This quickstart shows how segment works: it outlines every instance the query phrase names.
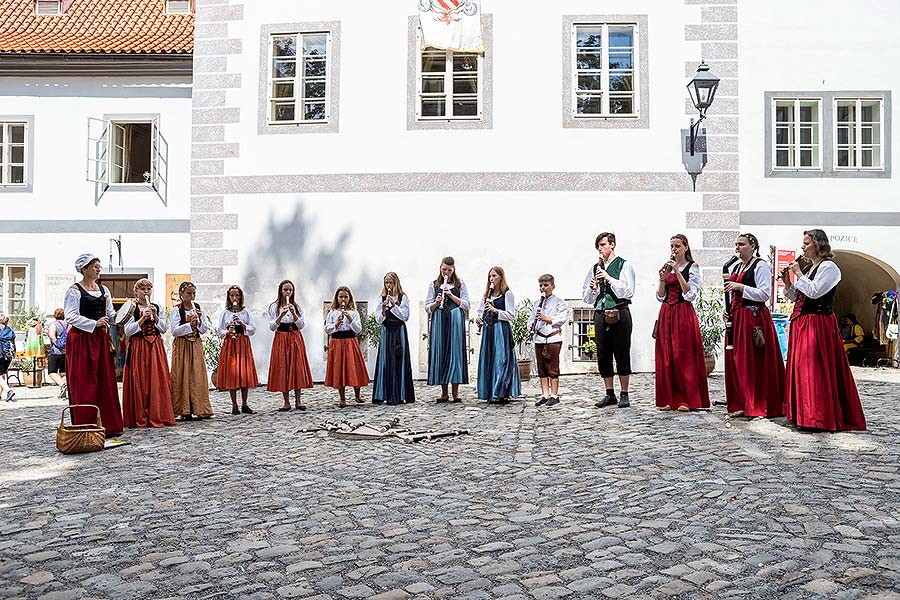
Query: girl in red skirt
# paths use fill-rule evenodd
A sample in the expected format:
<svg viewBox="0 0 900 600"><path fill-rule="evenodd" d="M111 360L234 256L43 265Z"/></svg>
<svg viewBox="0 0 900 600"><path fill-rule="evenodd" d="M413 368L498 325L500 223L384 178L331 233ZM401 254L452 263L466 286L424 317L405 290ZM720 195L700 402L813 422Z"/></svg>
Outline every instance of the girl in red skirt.
<svg viewBox="0 0 900 600"><path fill-rule="evenodd" d="M82 275L82 280L70 287L65 296L64 305L65 318L69 326L67 334L67 363L66 368L69 386L69 405L93 404L98 407L107 436L119 435L123 430L123 418L118 396L115 368L111 352L112 346L109 334L109 323L114 321L116 315L108 288L98 283L101 272L100 259L91 254L82 254L75 261L76 271ZM77 409L71 411L73 422L77 424L96 423L96 411Z"/></svg>
<svg viewBox="0 0 900 600"><path fill-rule="evenodd" d="M167 324L158 305L151 303L152 283L147 279L140 279L134 284L135 302L134 308L124 325L124 331L129 340L123 376L123 414L125 427L133 428L160 427L166 425L176 425L171 399L169 367L161 334L167 330Z"/></svg>
<svg viewBox="0 0 900 600"><path fill-rule="evenodd" d="M833 302L842 272L834 262L828 237L822 229L813 229L804 232L802 251L807 264L803 270L796 261L781 273L786 296L795 302L790 324L784 409L787 419L799 427L831 431L852 430L866 430L866 423L858 393L843 346L838 323L833 311ZM791 272L797 278L791 285Z"/></svg>
<svg viewBox="0 0 900 600"><path fill-rule="evenodd" d="M709 407L708 387L703 348L698 319L692 304L699 294L702 284L700 267L693 261L687 237L679 233L670 239L671 259L663 265L659 272L658 300L662 303L658 317L655 354L656 360L656 406L663 411L673 410L686 411Z"/></svg>
<svg viewBox="0 0 900 600"><path fill-rule="evenodd" d="M238 285L231 285L226 292L226 309L221 315L218 330L219 336L224 338L218 363L217 388L229 391L232 403L232 414L253 414L254 412L248 405L249 388L258 386L258 378L250 340L250 336L254 335L256 328L251 315L244 305L244 293ZM237 389L241 392L242 405L239 410L237 403Z"/></svg>
<svg viewBox="0 0 900 600"><path fill-rule="evenodd" d="M335 292L330 310L326 318L325 331L330 337L326 367L325 385L339 390L340 407L346 407L345 386L353 386L356 403L363 403L360 394L361 388L369 384L368 372L359 345L357 337L363 328L350 288L341 285Z"/></svg>
<svg viewBox="0 0 900 600"><path fill-rule="evenodd" d="M301 389L314 387L303 338L301 331L305 323L302 310L295 300L295 289L292 281L284 280L279 286L277 300L269 306L269 325L271 330L275 331L271 352L268 376L267 391L282 392L285 405L277 410L284 412L290 410L290 390L294 391L296 409L306 410L300 399Z"/></svg>
<svg viewBox="0 0 900 600"><path fill-rule="evenodd" d="M735 243L735 251L739 259L730 274L725 290L730 297L730 315L732 348L725 349L725 387L728 411L732 417L777 417L782 415L784 383L784 364L773 321L767 305L771 295L771 269L768 263L759 257L759 242L754 235L749 233L738 236Z"/></svg>

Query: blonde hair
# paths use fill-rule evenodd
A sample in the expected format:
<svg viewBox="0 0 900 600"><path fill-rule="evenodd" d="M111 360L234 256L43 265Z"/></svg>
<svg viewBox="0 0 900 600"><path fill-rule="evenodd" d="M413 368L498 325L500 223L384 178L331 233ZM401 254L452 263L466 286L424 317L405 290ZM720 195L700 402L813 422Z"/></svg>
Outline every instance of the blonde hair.
<svg viewBox="0 0 900 600"><path fill-rule="evenodd" d="M132 290L136 293L138 288L144 286L148 286L152 289L154 284L150 280L145 278L141 278L135 282Z"/></svg>
<svg viewBox="0 0 900 600"><path fill-rule="evenodd" d="M384 279L390 279L393 284L393 289L392 291L398 295L398 297L402 296L404 293L400 282L399 277L395 272L389 272L385 274ZM388 294L386 289L383 285L380 295L385 298Z"/></svg>
<svg viewBox="0 0 900 600"><path fill-rule="evenodd" d="M495 287L494 292L497 296L503 296L509 289L506 279L504 270L498 266L494 266L489 270L483 298L487 299L490 293L490 287L491 283L490 278L490 272L493 271L499 275L500 280L499 285Z"/></svg>

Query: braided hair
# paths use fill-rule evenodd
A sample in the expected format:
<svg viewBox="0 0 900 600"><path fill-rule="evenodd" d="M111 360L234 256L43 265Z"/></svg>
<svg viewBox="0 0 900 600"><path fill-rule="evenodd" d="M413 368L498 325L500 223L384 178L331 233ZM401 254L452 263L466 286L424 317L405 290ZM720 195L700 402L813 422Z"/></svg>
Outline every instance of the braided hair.
<svg viewBox="0 0 900 600"><path fill-rule="evenodd" d="M751 247L755 247L753 256L760 257L760 245L758 239L754 234L750 233L742 233L737 237L742 237L746 239Z"/></svg>

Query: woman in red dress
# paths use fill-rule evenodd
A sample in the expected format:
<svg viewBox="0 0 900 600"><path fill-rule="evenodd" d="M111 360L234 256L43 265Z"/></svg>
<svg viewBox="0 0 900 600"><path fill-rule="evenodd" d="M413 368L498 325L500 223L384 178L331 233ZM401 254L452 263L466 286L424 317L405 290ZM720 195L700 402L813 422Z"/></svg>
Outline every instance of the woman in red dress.
<svg viewBox="0 0 900 600"><path fill-rule="evenodd" d="M866 430L866 423L858 393L843 346L837 319L833 312L833 301L842 273L834 262L828 237L822 229L813 229L804 232L802 251L807 263L802 270L797 261L783 271L781 276L786 288L785 295L795 302L790 324L784 409L787 419L798 427L830 431ZM790 278L792 272L796 278L792 286Z"/></svg>
<svg viewBox="0 0 900 600"><path fill-rule="evenodd" d="M82 254L75 261L76 271L82 275L82 280L70 287L65 296L64 305L65 318L69 326L67 337L66 369L69 386L69 405L91 404L98 407L107 436L120 435L123 430L123 418L118 396L115 367L112 358L109 325L116 315L108 288L97 283L102 271L99 258L91 254ZM75 408L71 413L74 424L88 424L96 422L96 411Z"/></svg>
<svg viewBox="0 0 900 600"><path fill-rule="evenodd" d="M731 347L725 350L725 387L728 411L732 417L777 417L782 415L785 370L781 351L772 318L767 305L771 295L772 273L769 264L759 257L759 241L754 235L749 233L738 236L735 243L735 252L739 258L725 286L725 291L730 295Z"/></svg>
<svg viewBox="0 0 900 600"><path fill-rule="evenodd" d="M123 376L123 414L125 426L131 428L161 427L175 425L175 417L171 400L170 373L165 349L161 335L167 330L166 320L160 313L160 307L151 302L152 284L148 279L140 279L134 284L135 300L134 309L124 325L124 331L129 340Z"/></svg>
<svg viewBox="0 0 900 600"><path fill-rule="evenodd" d="M250 338L257 330L249 311L245 306L244 294L239 285L231 285L226 292L226 310L221 314L218 330L219 336L224 338L219 359L217 378L217 388L229 391L232 404L232 414L255 414L248 404L249 388L258 387L258 378ZM241 393L242 407L238 409L237 398L238 389Z"/></svg>
<svg viewBox="0 0 900 600"><path fill-rule="evenodd" d="M304 341L301 331L305 324L303 313L295 298L295 288L291 281L285 280L279 285L278 298L269 308L269 327L275 332L270 355L267 390L282 393L284 404L278 411L283 412L291 410L290 399L290 391L294 390L295 406L300 411L307 410L300 399L301 389L314 387Z"/></svg>
<svg viewBox="0 0 900 600"><path fill-rule="evenodd" d="M659 272L658 300L662 303L658 317L655 354L656 404L661 411L686 411L709 407L709 399L704 354L698 319L692 304L702 288L700 267L693 261L687 237L679 233L670 239L671 259L663 265Z"/></svg>

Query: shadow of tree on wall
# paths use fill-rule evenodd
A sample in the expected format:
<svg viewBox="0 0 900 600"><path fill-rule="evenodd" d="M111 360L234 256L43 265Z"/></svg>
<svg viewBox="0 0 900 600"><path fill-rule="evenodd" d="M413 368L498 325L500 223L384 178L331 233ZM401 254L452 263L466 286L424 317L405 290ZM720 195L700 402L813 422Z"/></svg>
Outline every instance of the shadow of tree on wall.
<svg viewBox="0 0 900 600"><path fill-rule="evenodd" d="M272 210L258 240L244 260L243 278L245 294L256 318L258 330L254 340L257 367L261 380L267 380L269 356L273 335L268 326L268 308L277 297L279 283L286 278L293 281L306 321L304 336L314 378L321 379L324 373L321 342L324 325L321 318L322 302L331 299L338 285L349 285L357 300L364 300L376 295L381 290L381 275L373 276L365 265L355 264L347 253L347 245L353 236L349 226L334 232L321 230L335 226L319 223L305 208L302 200L298 200L291 216L285 219L278 218ZM313 238L324 239L322 246L313 246Z"/></svg>

